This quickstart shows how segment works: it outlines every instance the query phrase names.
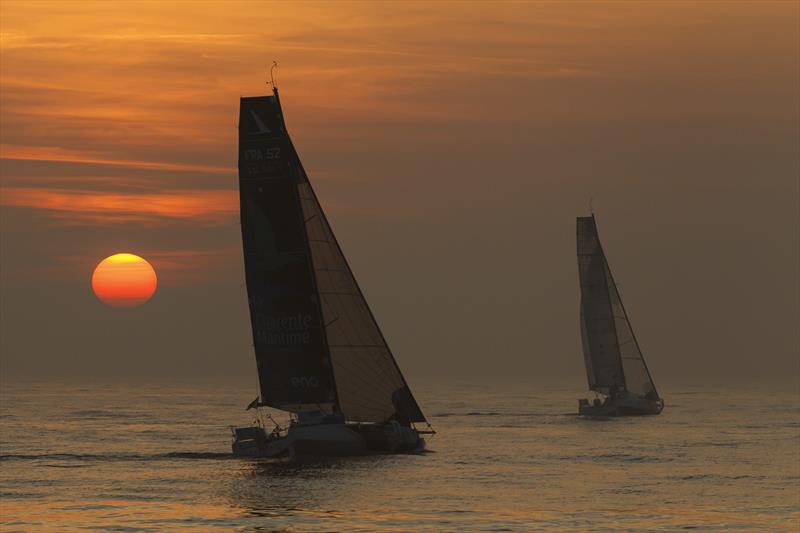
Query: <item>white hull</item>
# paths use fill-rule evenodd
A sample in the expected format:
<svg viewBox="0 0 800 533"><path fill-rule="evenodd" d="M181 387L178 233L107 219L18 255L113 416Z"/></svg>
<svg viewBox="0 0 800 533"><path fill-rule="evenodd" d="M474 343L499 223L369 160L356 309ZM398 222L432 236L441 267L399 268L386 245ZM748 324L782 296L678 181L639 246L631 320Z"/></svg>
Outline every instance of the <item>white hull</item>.
<svg viewBox="0 0 800 533"><path fill-rule="evenodd" d="M414 429L401 426L395 422L384 424L348 424L340 423L296 424L291 426L285 436L267 436L262 428L244 428L249 437L253 432L261 431L262 438L235 439L233 443L233 454L239 456L268 458L290 456L350 456L395 453L406 453L420 451L425 448L425 441Z"/></svg>
<svg viewBox="0 0 800 533"><path fill-rule="evenodd" d="M366 444L364 438L358 433L344 424L339 423L335 424L321 424L302 426L293 426L289 429L287 438L295 454L306 455L341 456L354 455L363 455L366 451Z"/></svg>
<svg viewBox="0 0 800 533"><path fill-rule="evenodd" d="M267 435L263 428L255 426L253 427L234 429L234 440L232 444L232 451L234 455L244 457L260 457L273 458L291 456L293 452L290 446L290 442L285 436L275 435L276 434Z"/></svg>
<svg viewBox="0 0 800 533"><path fill-rule="evenodd" d="M632 397L623 397L619 398L608 398L603 402L596 400L592 403L585 399L579 400L579 414L585 416L597 417L628 416L658 415L663 410L664 404L662 399L652 400L646 398Z"/></svg>

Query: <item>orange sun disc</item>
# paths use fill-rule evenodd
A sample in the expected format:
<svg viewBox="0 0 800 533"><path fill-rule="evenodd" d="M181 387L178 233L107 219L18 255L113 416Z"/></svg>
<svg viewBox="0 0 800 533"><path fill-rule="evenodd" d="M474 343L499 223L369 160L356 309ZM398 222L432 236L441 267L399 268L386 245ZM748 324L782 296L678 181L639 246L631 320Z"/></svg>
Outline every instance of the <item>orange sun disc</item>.
<svg viewBox="0 0 800 533"><path fill-rule="evenodd" d="M118 253L110 256L101 261L94 270L91 282L93 291L100 301L110 306L117 307L133 307L141 305L148 301L156 291L157 283L157 277L154 268L144 259L136 255L128 253Z"/></svg>

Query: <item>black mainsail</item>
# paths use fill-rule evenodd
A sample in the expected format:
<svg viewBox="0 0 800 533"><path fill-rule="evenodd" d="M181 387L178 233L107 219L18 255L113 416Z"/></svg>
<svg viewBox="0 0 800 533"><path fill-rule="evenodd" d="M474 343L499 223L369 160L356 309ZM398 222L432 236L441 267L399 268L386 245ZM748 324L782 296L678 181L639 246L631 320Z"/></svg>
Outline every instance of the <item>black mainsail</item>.
<svg viewBox="0 0 800 533"><path fill-rule="evenodd" d="M330 413L342 413L348 421L381 423L391 420L407 423L426 421L401 372L354 277L315 194L285 127L277 89L273 95L241 99L239 127L240 135L239 165L241 217L246 280L262 404L291 412L299 412L317 409Z"/></svg>
<svg viewBox="0 0 800 533"><path fill-rule="evenodd" d="M656 389L630 324L600 242L594 215L577 218L577 252L581 297L580 311L581 335L589 388L603 394L628 392L639 397L659 398Z"/></svg>

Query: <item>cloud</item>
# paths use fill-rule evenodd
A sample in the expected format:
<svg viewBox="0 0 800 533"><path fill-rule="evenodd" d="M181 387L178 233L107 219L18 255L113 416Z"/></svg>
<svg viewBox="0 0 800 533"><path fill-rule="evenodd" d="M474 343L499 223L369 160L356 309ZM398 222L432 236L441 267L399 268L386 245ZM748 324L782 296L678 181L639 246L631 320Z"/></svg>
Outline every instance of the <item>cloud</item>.
<svg viewBox="0 0 800 533"><path fill-rule="evenodd" d="M47 49L56 50L72 48L82 49L104 43L111 43L115 41L149 43L194 44L209 44L220 45L231 44L236 45L261 36L257 34L223 33L149 33L145 32L113 33L102 33L79 35L34 35L17 32L2 32L0 36L0 43L5 50L32 49Z"/></svg>
<svg viewBox="0 0 800 533"><path fill-rule="evenodd" d="M131 160L111 158L98 153L65 149L60 147L44 146L33 146L11 145L0 145L0 158L15 160L42 161L105 165L154 170L161 170L187 172L198 172L216 174L235 174L235 169L219 166L199 165L158 161Z"/></svg>
<svg viewBox="0 0 800 533"><path fill-rule="evenodd" d="M194 223L217 224L233 223L238 212L238 193L234 190L171 190L154 193L118 193L68 189L47 189L16 187L0 187L0 206L34 209L46 211L54 218L67 223L80 224L135 222L147 224L158 224L165 220L190 220Z"/></svg>

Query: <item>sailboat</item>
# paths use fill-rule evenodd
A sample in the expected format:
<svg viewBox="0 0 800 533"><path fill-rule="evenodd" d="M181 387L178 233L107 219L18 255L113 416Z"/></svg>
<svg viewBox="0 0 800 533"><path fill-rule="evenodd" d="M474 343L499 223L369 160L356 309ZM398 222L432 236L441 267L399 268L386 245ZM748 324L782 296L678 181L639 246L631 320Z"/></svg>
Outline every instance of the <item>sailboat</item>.
<svg viewBox="0 0 800 533"><path fill-rule="evenodd" d="M591 402L587 399L579 399L579 414L590 416L658 415L663 409L664 403L657 391L633 331L599 239L595 217L592 213L590 217L577 217L577 256L581 295L580 308L580 326L582 343L589 388L603 398L597 397Z"/></svg>
<svg viewBox="0 0 800 533"><path fill-rule="evenodd" d="M248 408L268 407L290 413L290 425L266 431L261 416L252 427L234 428L232 448L235 455L257 457L296 455L330 456L420 451L426 445L423 435L433 433L396 362L339 245L288 134L276 86L271 96L243 97L240 101L239 134L239 166L240 212L246 283L260 393Z"/></svg>

